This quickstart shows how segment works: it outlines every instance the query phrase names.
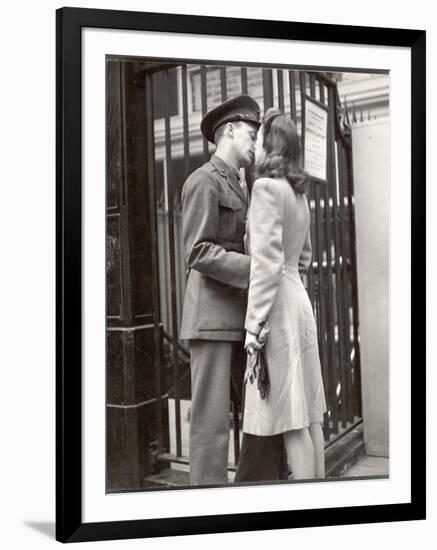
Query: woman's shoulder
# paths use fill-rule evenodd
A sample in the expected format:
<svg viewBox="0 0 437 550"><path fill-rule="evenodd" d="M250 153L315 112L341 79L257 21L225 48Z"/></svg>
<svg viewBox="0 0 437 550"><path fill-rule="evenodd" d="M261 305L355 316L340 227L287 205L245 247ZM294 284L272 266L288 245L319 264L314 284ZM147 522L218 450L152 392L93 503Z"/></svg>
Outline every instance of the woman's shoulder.
<svg viewBox="0 0 437 550"><path fill-rule="evenodd" d="M252 208L270 211L284 211L285 206L289 201L287 193L289 192L284 185L289 186L288 182L284 182L279 179L264 177L255 180L252 190L251 197L251 208Z"/></svg>
<svg viewBox="0 0 437 550"><path fill-rule="evenodd" d="M261 177L255 180L253 186L252 193L261 193L265 192L274 196L282 196L290 190L291 186L286 179L280 178Z"/></svg>
<svg viewBox="0 0 437 550"><path fill-rule="evenodd" d="M282 189L290 187L289 182L284 178L259 177L255 180L253 187L257 186L260 187L271 187L275 189Z"/></svg>

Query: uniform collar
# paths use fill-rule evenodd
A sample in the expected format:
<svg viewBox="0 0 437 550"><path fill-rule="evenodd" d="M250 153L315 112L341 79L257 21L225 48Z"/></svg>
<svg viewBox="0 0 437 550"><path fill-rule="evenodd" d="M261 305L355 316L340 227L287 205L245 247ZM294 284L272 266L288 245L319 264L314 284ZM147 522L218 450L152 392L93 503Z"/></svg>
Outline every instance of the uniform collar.
<svg viewBox="0 0 437 550"><path fill-rule="evenodd" d="M226 177L228 183L231 187L239 196L244 202L248 202L247 194L241 189L240 183L241 179L240 172L234 167L233 167L216 154L213 154L210 160L211 164L217 169L222 176Z"/></svg>
<svg viewBox="0 0 437 550"><path fill-rule="evenodd" d="M239 171L233 166L216 154L213 154L211 158L211 162L222 174L230 177L238 183L241 179Z"/></svg>

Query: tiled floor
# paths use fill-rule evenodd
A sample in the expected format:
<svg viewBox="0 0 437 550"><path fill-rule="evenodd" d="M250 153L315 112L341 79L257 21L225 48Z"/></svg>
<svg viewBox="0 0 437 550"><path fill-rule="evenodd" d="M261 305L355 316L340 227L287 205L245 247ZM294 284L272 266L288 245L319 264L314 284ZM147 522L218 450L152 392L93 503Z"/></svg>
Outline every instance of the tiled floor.
<svg viewBox="0 0 437 550"><path fill-rule="evenodd" d="M340 477L350 477L373 476L381 475L388 476L389 474L389 458L368 456L364 456L348 470Z"/></svg>

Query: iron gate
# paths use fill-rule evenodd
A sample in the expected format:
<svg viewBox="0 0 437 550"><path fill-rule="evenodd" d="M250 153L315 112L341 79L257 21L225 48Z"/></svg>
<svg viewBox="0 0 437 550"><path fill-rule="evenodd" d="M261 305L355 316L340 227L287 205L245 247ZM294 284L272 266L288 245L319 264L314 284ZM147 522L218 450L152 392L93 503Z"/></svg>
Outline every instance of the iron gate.
<svg viewBox="0 0 437 550"><path fill-rule="evenodd" d="M107 331L108 490L144 486L144 477L153 470L168 466L169 461L186 463L190 460L184 448L184 424L190 397L189 353L178 337L186 282L181 225L181 190L186 177L210 158L214 148L200 134L200 119L212 106L241 93L247 93L257 100L262 111L274 105L293 118L302 136L302 114L308 97L328 111L328 150L327 183L313 182L308 189L313 257L306 284L317 322L320 354L328 408L323 422L327 447L361 420L360 359L355 240L354 197L350 135L341 110L335 78L326 73L271 68L163 63L111 60L108 64L107 92L107 234L108 238ZM234 453L231 466L238 461L241 414L239 381L233 380L230 425ZM251 173L246 171L247 184L251 188Z"/></svg>
<svg viewBox="0 0 437 550"><path fill-rule="evenodd" d="M154 267L154 295L159 303L159 317L155 317L156 339L158 343L159 322L163 327L166 364L156 363L156 380L161 380L162 368L171 375L166 377L167 388L157 388L159 410L163 394L174 399L174 424L176 444L171 457L163 442L164 425L158 435L160 454L168 459L183 461L181 423L181 397L189 398L189 359L188 352L178 337L186 278L181 231L181 188L187 175L209 158L213 148L200 134L199 123L202 116L216 104L240 93L248 93L258 101L263 111L274 105L292 117L303 135L302 128L306 99L310 98L328 109L328 184L313 182L307 191L311 214L311 236L313 247L313 262L308 274L307 286L317 322L320 354L328 408L324 421L324 432L327 445L361 418L360 366L353 181L350 135L343 124L335 79L324 73L252 67L191 65L155 65L144 72L146 98L148 157L149 172L148 182L156 253L152 257ZM238 459L239 422L241 417L240 404L234 400L232 419L235 444L235 458ZM250 189L250 173L245 174Z"/></svg>

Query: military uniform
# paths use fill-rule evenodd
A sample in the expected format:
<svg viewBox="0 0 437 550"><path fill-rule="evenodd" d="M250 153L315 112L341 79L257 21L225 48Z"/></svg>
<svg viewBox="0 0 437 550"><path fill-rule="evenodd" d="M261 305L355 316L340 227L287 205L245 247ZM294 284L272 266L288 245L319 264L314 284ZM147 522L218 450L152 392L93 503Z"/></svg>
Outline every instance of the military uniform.
<svg viewBox="0 0 437 550"><path fill-rule="evenodd" d="M185 182L182 193L182 205L183 235L186 259L189 272L184 303L181 331L181 338L186 340L197 339L207 340L238 341L243 340L250 266L250 259L244 252L244 238L248 204L248 192L240 186L238 172L233 170L218 156L213 155L211 160L194 172Z"/></svg>
<svg viewBox="0 0 437 550"><path fill-rule="evenodd" d="M215 484L227 482L227 473L229 438L230 380L232 363L236 346L242 346L250 270L250 258L245 254L244 245L245 228L249 199L247 189L241 181L239 172L218 156L214 154L210 160L188 177L182 191L182 224L186 264L189 271L184 301L180 338L189 342L192 391L190 426L190 480L192 484ZM201 124L202 133L209 141L213 141L215 129L226 122L239 120L259 126L259 108L255 101L248 96L239 96L215 108L204 117ZM252 476L251 460L249 456L244 470ZM248 479L243 475L241 481Z"/></svg>
<svg viewBox="0 0 437 550"><path fill-rule="evenodd" d="M235 343L243 341L250 265L250 258L244 252L244 237L248 203L248 191L240 186L239 174L214 154L210 161L194 172L186 181L182 193L182 205L183 235L186 260L189 272L185 296L181 329L181 338L189 341L191 359L192 393L190 428L190 477L193 484L227 483L228 446L229 442L229 409L230 379Z"/></svg>

